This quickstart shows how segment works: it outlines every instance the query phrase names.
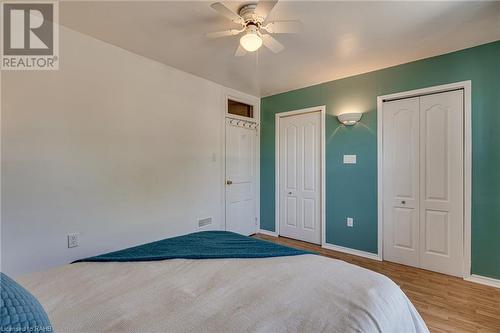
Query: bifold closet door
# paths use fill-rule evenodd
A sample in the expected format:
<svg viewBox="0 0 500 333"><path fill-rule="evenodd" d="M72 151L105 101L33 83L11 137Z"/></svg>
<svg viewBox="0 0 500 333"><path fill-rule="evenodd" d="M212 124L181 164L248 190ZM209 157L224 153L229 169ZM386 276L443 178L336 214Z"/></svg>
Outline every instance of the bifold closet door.
<svg viewBox="0 0 500 333"><path fill-rule="evenodd" d="M392 101L384 103L383 118L384 218L384 259L456 276L462 276L463 270L463 116L463 90L459 90Z"/></svg>

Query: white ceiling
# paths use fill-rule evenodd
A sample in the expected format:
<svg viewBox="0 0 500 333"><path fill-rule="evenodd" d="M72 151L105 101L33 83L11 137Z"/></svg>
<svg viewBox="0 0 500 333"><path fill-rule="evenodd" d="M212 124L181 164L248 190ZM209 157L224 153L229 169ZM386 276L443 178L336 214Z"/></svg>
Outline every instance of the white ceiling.
<svg viewBox="0 0 500 333"><path fill-rule="evenodd" d="M264 48L255 53L240 57L233 56L239 42L238 37L229 37L218 39L207 39L203 33L237 27L209 7L212 2L126 1L69 1L60 3L60 20L63 25L141 55L232 88L257 96L265 96L441 54L493 41L500 39L500 2L378 2L342 2L280 1L270 15L270 20L283 20L298 19L303 22L304 30L300 35L275 35L287 47L281 54L274 54ZM243 4L252 2L224 2L235 11Z"/></svg>

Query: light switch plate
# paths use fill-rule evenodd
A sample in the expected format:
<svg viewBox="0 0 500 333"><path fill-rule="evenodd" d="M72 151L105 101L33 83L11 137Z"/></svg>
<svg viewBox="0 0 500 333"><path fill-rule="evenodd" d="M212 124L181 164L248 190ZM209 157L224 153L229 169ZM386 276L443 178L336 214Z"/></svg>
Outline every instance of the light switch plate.
<svg viewBox="0 0 500 333"><path fill-rule="evenodd" d="M353 218L349 217L347 219L347 226L349 227L353 227Z"/></svg>
<svg viewBox="0 0 500 333"><path fill-rule="evenodd" d="M346 164L356 164L357 160L357 155L343 155L343 163Z"/></svg>

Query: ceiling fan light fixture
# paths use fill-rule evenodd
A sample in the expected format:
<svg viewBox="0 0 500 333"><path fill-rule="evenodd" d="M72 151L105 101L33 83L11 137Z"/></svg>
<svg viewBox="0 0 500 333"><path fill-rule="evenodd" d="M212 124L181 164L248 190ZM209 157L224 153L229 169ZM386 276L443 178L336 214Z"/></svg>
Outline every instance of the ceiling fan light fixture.
<svg viewBox="0 0 500 333"><path fill-rule="evenodd" d="M253 52L257 50L261 47L263 42L262 39L259 34L256 26L251 25L247 27L246 33L240 39L240 43L243 48L247 51L249 52Z"/></svg>

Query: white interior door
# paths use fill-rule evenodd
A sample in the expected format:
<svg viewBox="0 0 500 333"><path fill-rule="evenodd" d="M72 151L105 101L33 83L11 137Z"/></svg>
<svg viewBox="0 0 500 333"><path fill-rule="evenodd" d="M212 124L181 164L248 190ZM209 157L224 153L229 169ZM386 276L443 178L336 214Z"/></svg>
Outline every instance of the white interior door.
<svg viewBox="0 0 500 333"><path fill-rule="evenodd" d="M280 177L279 184L280 205L279 210L279 235L318 244L321 244L321 112L315 112L309 113L290 116L280 118L279 123L280 132L279 137L279 173Z"/></svg>
<svg viewBox="0 0 500 333"><path fill-rule="evenodd" d="M384 217L384 259L456 276L462 276L463 268L463 204L464 200L463 193L464 180L463 173L463 90L459 90L399 100L384 103L383 115Z"/></svg>
<svg viewBox="0 0 500 333"><path fill-rule="evenodd" d="M384 119L383 133L384 194L384 259L412 266L418 266L419 250L419 112L419 97L384 103L383 115Z"/></svg>
<svg viewBox="0 0 500 333"><path fill-rule="evenodd" d="M256 233L256 201L255 203L256 173L255 167L256 159L256 146L257 130L254 128L249 128L231 124L226 120L226 184L225 188L226 194L226 230L246 235L250 235Z"/></svg>
<svg viewBox="0 0 500 333"><path fill-rule="evenodd" d="M421 159L420 180L420 232L421 244L420 267L431 270L457 276L462 276L463 270L463 138L463 90L449 92L424 96L420 97L420 155Z"/></svg>

